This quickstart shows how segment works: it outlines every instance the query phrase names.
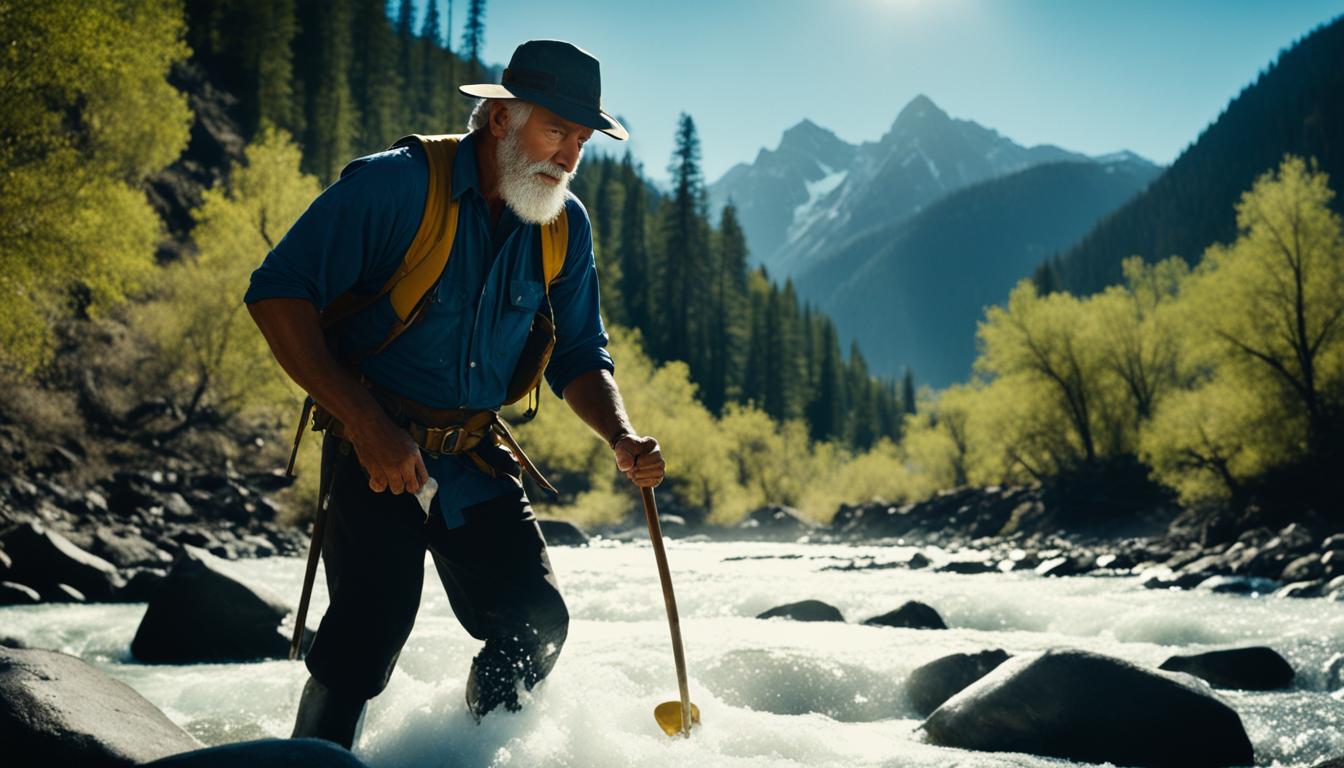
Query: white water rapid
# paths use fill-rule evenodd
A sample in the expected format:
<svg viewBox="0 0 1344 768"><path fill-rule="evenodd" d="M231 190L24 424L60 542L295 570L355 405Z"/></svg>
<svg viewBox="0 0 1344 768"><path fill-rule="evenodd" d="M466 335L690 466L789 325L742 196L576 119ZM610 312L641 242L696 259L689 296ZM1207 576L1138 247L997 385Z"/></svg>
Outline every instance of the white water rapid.
<svg viewBox="0 0 1344 768"><path fill-rule="evenodd" d="M664 737L652 718L654 705L677 696L668 631L651 548L599 541L587 548L553 547L551 556L573 617L569 638L554 674L529 697L523 713L491 715L478 727L463 708L464 673L478 645L458 626L430 566L418 622L387 691L371 703L355 753L376 768L423 766L583 766L587 768L701 766L742 768L896 766L1061 766L1069 762L1024 755L960 751L923 744L915 731L920 721L904 700L903 682L914 667L948 653L999 648L1015 653L1062 646L1086 649L1154 666L1174 652L1196 652L1234 644L1269 644L1298 671L1293 689L1274 692L1218 692L1239 714L1255 747L1257 765L1305 768L1326 757L1344 755L1344 691L1332 691L1324 668L1344 647L1344 603L1144 590L1136 577L1043 579L1030 574L959 575L907 570L822 570L861 558L904 560L909 549L829 545L668 542L686 647L691 693L705 721L689 740ZM159 667L134 663L128 649L145 605L46 605L0 609L0 631L34 646L73 653L128 684L207 744L288 735L306 670L292 661ZM909 598L929 603L946 619L949 631L862 627L858 622L897 607ZM247 577L296 602L304 564L296 558L235 562ZM806 623L752 618L772 606L812 597L840 607L848 623ZM319 582L310 621L314 627L326 606L326 596ZM924 549L936 564L947 555Z"/></svg>

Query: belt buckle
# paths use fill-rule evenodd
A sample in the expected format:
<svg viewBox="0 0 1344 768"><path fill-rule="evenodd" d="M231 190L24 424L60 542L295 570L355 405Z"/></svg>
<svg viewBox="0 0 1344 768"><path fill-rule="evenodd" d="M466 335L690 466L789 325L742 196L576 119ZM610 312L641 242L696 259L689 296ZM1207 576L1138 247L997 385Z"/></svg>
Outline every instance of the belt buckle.
<svg viewBox="0 0 1344 768"><path fill-rule="evenodd" d="M426 436L425 447L433 456L456 453L461 440L462 428L456 427L427 427L425 431Z"/></svg>

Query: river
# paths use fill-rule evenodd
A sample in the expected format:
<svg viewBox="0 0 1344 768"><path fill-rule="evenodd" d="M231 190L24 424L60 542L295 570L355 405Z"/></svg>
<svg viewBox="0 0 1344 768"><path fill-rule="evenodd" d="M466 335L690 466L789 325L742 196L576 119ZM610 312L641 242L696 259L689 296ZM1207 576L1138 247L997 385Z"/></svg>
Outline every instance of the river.
<svg viewBox="0 0 1344 768"><path fill-rule="evenodd" d="M1237 644L1268 644L1288 659L1299 675L1292 690L1270 692L1218 692L1239 714L1254 745L1258 765L1304 767L1344 752L1344 690L1333 692L1324 668L1344 647L1344 602L1143 590L1135 576L1044 579L1029 573L958 575L901 569L827 570L857 560L904 560L912 550L890 547L669 541L669 552L682 620L692 696L705 721L689 740L666 738L652 719L654 705L678 696L668 633L653 556L649 546L597 541L592 547L551 549L572 617L569 639L555 671L517 714L492 714L478 727L463 708L464 673L477 645L457 624L430 566L419 619L387 691L371 703L355 753L377 768L421 766L724 766L750 768L789 766L1061 766L1069 762L1024 755L960 751L922 744L916 731L920 721L904 700L903 682L913 667L949 653L1001 647L1013 653L1072 646L1154 666L1174 652L1196 652ZM0 634L77 655L134 688L207 744L288 734L306 670L292 661L159 667L134 663L128 649L145 606L100 604L0 608ZM296 558L274 558L234 563L246 577L296 601L304 564ZM951 629L935 631L861 626L862 619L891 610L910 598L936 607ZM769 607L812 597L840 607L848 623L806 623L752 618ZM314 596L313 625L327 604L320 583ZM925 548L935 565L948 555Z"/></svg>

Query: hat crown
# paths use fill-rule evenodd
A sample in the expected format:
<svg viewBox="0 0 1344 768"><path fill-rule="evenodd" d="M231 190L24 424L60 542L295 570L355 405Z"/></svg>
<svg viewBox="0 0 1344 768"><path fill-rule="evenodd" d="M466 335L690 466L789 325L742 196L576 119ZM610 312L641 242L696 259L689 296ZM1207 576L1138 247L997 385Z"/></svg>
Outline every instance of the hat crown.
<svg viewBox="0 0 1344 768"><path fill-rule="evenodd" d="M601 109L601 87L599 62L594 56L569 42L557 40L533 40L518 46L502 76L502 85L560 97L596 109Z"/></svg>

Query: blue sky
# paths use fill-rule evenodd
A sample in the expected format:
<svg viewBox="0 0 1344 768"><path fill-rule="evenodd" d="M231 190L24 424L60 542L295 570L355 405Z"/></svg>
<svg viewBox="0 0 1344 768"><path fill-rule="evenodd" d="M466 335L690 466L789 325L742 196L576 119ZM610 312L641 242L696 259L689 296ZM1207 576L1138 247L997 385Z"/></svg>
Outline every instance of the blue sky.
<svg viewBox="0 0 1344 768"><path fill-rule="evenodd" d="M631 148L651 178L665 180L677 114L690 112L700 132L705 177L712 182L736 162L751 161L762 147L774 148L786 128L807 117L852 143L880 138L907 101L922 92L954 117L974 120L1024 145L1049 143L1093 155L1127 148L1159 163L1170 163L1279 52L1320 23L1344 14L1344 0L1103 1L1085 0L682 0L666 4L616 0L529 1L487 0L485 60L504 65L519 41L547 37L568 39L596 54L603 63L604 104L632 130ZM454 0L452 41L457 47L466 1ZM600 136L593 146L624 150L618 143Z"/></svg>

